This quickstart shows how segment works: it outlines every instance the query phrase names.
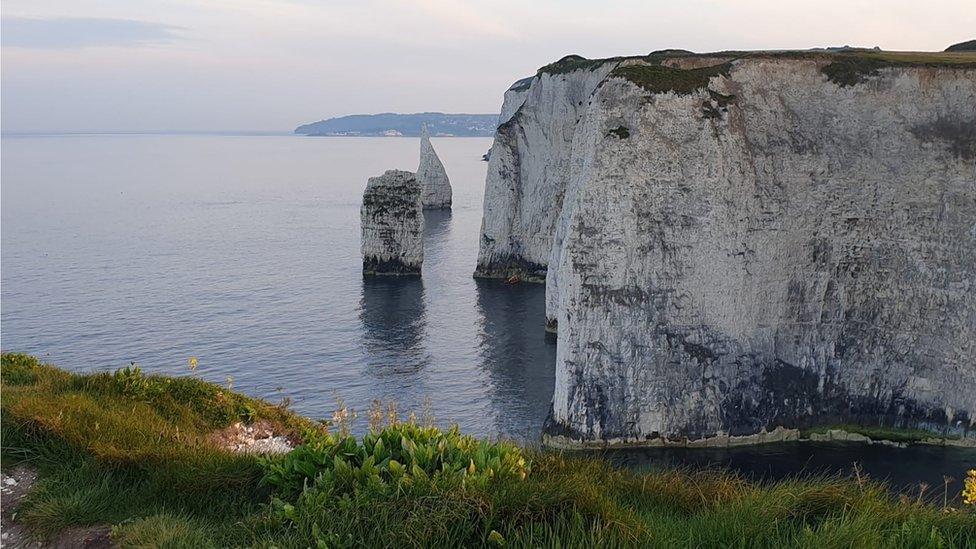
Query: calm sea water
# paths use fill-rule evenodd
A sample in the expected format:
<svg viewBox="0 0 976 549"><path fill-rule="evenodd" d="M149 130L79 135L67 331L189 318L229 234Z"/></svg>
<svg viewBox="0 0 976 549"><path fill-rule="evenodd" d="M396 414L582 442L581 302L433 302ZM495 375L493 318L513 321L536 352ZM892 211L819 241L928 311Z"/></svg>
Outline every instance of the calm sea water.
<svg viewBox="0 0 976 549"><path fill-rule="evenodd" d="M420 143L412 138L337 138L125 135L3 138L2 147L2 349L30 352L65 368L82 371L115 369L135 362L147 371L186 375L190 356L199 358L198 376L255 395L276 401L287 395L297 411L316 417L329 417L339 397L364 414L373 399L394 399L403 410L421 410L426 398L439 423L455 422L471 433L523 439L537 435L549 407L553 382L554 347L543 334L544 289L537 285L510 286L474 280L486 163L481 161L491 139L433 139L454 185L454 211L428 214L423 278L414 280L364 280L361 274L359 206L367 178L391 168L416 170Z"/></svg>
<svg viewBox="0 0 976 549"><path fill-rule="evenodd" d="M474 280L486 163L479 161L491 139L433 139L454 185L453 212L428 214L424 271L421 279L362 279L359 248L359 205L367 177L391 168L417 169L419 142L411 138L307 138L288 136L103 136L6 137L2 139L2 304L0 308L0 344L4 350L28 352L75 371L112 370L134 362L151 372L189 376L188 358L199 357L198 376L271 401L289 397L297 411L315 417L330 417L338 396L364 416L373 399L396 400L401 410L422 410L426 399L439 424L457 422L467 433L536 441L553 393L555 345L544 336L544 287L527 284L515 286ZM855 460L869 473L903 487L922 481L941 486L943 473L959 479L976 460L973 450L800 444L717 451L630 450L609 453L610 458L629 466L714 465L733 468L753 477L779 478L804 472L849 472Z"/></svg>

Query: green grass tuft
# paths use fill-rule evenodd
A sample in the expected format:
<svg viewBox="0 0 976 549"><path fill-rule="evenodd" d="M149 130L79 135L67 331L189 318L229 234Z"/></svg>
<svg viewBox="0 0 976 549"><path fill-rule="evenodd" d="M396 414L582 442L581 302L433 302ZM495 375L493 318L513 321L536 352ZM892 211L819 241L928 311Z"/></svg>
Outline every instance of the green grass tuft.
<svg viewBox="0 0 976 549"><path fill-rule="evenodd" d="M618 67L612 71L610 75L624 78L630 81L651 93L660 93L673 92L677 94L689 94L702 89L706 89L711 78L722 75L728 75L731 65L727 63L714 66L688 70L659 65L647 65L641 64Z"/></svg>
<svg viewBox="0 0 976 549"><path fill-rule="evenodd" d="M630 134L629 129L620 125L619 127L609 130L607 136L613 135L619 139L625 139L629 138Z"/></svg>
<svg viewBox="0 0 976 549"><path fill-rule="evenodd" d="M821 69L828 79L842 87L853 86L865 82L871 77L877 75L880 69L893 65L888 61L872 57L860 56L846 56L827 65Z"/></svg>
<svg viewBox="0 0 976 549"><path fill-rule="evenodd" d="M618 58L598 59L587 59L578 55L567 55L557 61L541 67L537 72L538 75L547 74L555 75L568 73L580 70L587 70L591 71L606 63L615 61Z"/></svg>

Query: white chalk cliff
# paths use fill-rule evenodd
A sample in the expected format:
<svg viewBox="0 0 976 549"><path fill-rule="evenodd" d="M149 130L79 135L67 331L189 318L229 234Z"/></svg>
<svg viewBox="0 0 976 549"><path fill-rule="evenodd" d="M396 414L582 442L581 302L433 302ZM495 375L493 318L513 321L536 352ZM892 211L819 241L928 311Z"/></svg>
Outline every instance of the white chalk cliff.
<svg viewBox="0 0 976 549"><path fill-rule="evenodd" d="M450 209L452 202L452 188L444 167L431 143L427 127L423 124L421 133L419 166L416 175L423 188L423 209Z"/></svg>
<svg viewBox="0 0 976 549"><path fill-rule="evenodd" d="M412 172L397 170L388 170L383 175L369 178L364 194L361 209L361 248L363 259L363 273L369 275L420 275L423 259L423 242L424 220L422 200L422 187Z"/></svg>
<svg viewBox="0 0 976 549"><path fill-rule="evenodd" d="M523 105L528 94L529 89L533 80L533 76L516 81L504 94L503 103L500 112L498 122L499 126L509 121L512 117Z"/></svg>
<svg viewBox="0 0 976 549"><path fill-rule="evenodd" d="M584 71L542 73L530 81L527 90L524 79L513 86L506 94L502 109L502 118L509 118L498 127L490 155L485 193L477 276L504 278L515 276L528 280L543 280L551 249L555 223L560 211L562 196L569 178L570 153L577 120L592 92L614 67L611 63Z"/></svg>
<svg viewBox="0 0 976 549"><path fill-rule="evenodd" d="M555 395L546 433L559 444L693 440L837 423L896 426L974 437L976 406L976 57L942 62L861 54L803 53L726 56L665 55L592 61L571 57L541 70L525 91L524 102L498 130L489 163L478 275L546 279L549 324L558 331Z"/></svg>

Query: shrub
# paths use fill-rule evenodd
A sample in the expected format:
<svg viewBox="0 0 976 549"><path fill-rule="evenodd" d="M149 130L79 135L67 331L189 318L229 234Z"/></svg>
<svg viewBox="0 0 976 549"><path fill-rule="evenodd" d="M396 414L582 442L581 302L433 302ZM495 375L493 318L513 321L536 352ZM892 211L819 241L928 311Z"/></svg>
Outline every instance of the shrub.
<svg viewBox="0 0 976 549"><path fill-rule="evenodd" d="M461 434L456 426L445 432L435 427L427 427L409 423L399 423L365 435L361 442L351 436L343 437L330 434L309 434L309 440L285 456L265 458L261 462L265 470L264 483L287 497L294 497L307 487L326 488L340 494L350 494L367 487L374 491L398 490L404 485L422 479L437 477L460 484L483 484L495 478L525 478L531 468L516 445L505 443L492 443Z"/></svg>
<svg viewBox="0 0 976 549"><path fill-rule="evenodd" d="M652 94L671 92L680 95L693 93L701 89L707 89L711 78L717 76L728 76L731 69L730 62L718 65L693 69L682 69L663 65L643 64L621 66L616 68L611 72L611 76L621 77L630 81Z"/></svg>

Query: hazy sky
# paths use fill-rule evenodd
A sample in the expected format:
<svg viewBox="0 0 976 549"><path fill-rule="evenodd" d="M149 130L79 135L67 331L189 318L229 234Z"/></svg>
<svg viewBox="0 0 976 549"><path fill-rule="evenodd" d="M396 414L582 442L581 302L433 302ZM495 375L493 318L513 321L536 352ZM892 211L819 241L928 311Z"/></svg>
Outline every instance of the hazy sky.
<svg viewBox="0 0 976 549"><path fill-rule="evenodd" d="M2 0L2 122L4 131L164 130L289 130L298 124L341 114L394 111L497 112L503 91L513 81L570 52L592 57L645 53L665 47L694 50L801 48L848 44L898 50L938 50L976 36L976 1L972 0L829 0L794 2L784 0L586 1L524 0L510 1L410 0Z"/></svg>

